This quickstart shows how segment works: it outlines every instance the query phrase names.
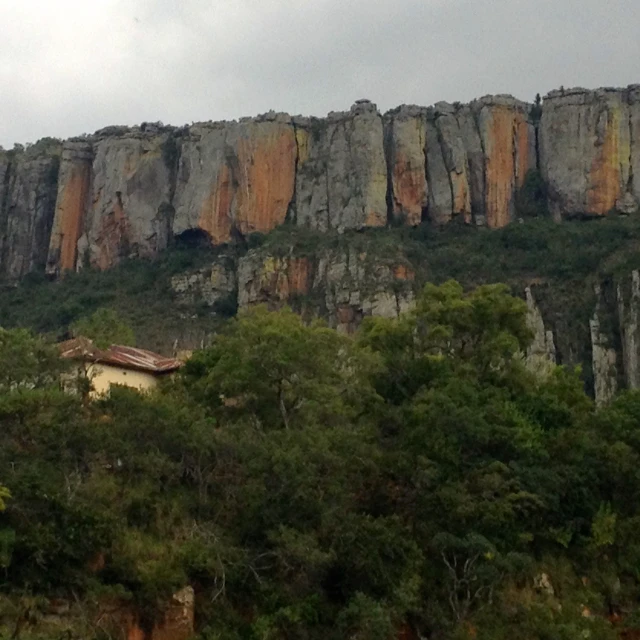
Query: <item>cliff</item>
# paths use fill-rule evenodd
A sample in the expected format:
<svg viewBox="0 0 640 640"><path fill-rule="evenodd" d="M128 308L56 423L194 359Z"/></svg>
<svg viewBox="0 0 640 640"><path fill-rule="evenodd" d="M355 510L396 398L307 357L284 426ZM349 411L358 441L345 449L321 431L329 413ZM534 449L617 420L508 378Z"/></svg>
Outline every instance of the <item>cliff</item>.
<svg viewBox="0 0 640 640"><path fill-rule="evenodd" d="M639 287L635 219L640 201L640 84L624 88L554 90L535 106L504 95L484 97L466 104L440 102L431 107L403 105L382 115L370 101L358 100L349 111L330 113L325 119L272 112L240 121L199 123L179 128L146 123L136 127L108 127L93 134L61 142L51 139L0 153L0 279L13 282L32 272L47 272L51 277L89 267L106 271L128 258L156 258L173 245L216 247L215 256L189 267L150 275L147 281L119 289L100 294L89 290L80 305L72 297L55 311L51 292L44 320L29 323L44 331L58 330L94 304L113 304L121 295L139 309L142 291L156 327L162 317L164 329L145 333L145 346L158 349L199 347L212 330L211 316L227 316L250 304L290 305L307 317L321 316L341 331L352 332L366 315L394 316L408 308L422 284L454 277L468 285L504 280L528 301L534 341L528 357L533 366L544 368L546 361L582 365L587 386L604 403L617 388L640 386ZM542 213L558 222L572 217L612 221L602 232L587 230L588 223L576 223L585 233L550 223L543 232L529 216ZM606 261L624 264L613 275ZM625 259L613 255L626 242ZM7 306L2 324L12 323ZM629 216L629 228L618 214Z"/></svg>
<svg viewBox="0 0 640 640"><path fill-rule="evenodd" d="M390 225L447 224L456 219L471 225L501 228L518 217L517 197L532 172L545 179L547 204L556 218L636 211L640 200L640 84L621 89L552 91L537 108L508 96L487 96L465 105L440 102L429 108L405 105L381 115L374 104L361 99L347 112L331 113L324 119L273 113L234 122L201 123L179 128L146 123L138 127L107 127L87 137L35 145L29 149L0 153L0 276L13 280L45 266L50 275L90 265L105 270L125 258L155 256L178 238L218 245L256 233L266 233L285 223L321 231L338 231Z"/></svg>

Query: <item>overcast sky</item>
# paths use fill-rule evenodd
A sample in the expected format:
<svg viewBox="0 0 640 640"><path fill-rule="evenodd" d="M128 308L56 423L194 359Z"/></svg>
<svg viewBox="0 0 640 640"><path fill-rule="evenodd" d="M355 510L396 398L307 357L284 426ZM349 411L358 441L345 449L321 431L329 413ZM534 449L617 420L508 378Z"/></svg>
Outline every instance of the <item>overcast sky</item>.
<svg viewBox="0 0 640 640"><path fill-rule="evenodd" d="M96 130L110 124L129 124L158 120L177 125L201 120L230 119L275 110L314 115L346 109L358 98L371 98L383 111L402 103L431 104L439 100L464 101L489 93L510 93L524 100L559 86L619 86L640 82L640 0L213 0L0 0L0 143L6 147L47 136L66 137Z"/></svg>

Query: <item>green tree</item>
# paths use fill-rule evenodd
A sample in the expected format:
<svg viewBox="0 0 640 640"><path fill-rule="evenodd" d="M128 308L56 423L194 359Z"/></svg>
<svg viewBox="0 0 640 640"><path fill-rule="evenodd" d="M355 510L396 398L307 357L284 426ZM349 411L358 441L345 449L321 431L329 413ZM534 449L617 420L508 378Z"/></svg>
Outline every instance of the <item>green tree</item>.
<svg viewBox="0 0 640 640"><path fill-rule="evenodd" d="M107 308L100 308L90 316L82 318L75 323L71 329L74 336L80 336L91 339L98 348L107 348L113 344L125 345L130 346L135 344L135 337L132 329L113 309Z"/></svg>
<svg viewBox="0 0 640 640"><path fill-rule="evenodd" d="M363 350L356 349L352 340L319 323L305 325L299 316L287 309L273 314L260 306L244 312L229 323L227 330L217 336L212 346L192 357L183 370L183 377L191 392L218 412L218 416L247 418L266 428L295 428L311 422L325 425L356 417L369 402L376 401L367 377L375 364Z"/></svg>
<svg viewBox="0 0 640 640"><path fill-rule="evenodd" d="M0 391L6 391L17 387L40 388L58 384L60 373L66 368L66 364L61 360L56 346L48 343L41 336L35 336L25 329L0 329Z"/></svg>

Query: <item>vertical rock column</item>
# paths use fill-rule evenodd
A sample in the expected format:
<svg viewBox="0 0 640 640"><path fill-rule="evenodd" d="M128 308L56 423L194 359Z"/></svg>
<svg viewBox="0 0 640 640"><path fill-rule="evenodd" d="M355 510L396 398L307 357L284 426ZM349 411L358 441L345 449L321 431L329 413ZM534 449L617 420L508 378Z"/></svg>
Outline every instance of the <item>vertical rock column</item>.
<svg viewBox="0 0 640 640"><path fill-rule="evenodd" d="M640 185L637 173L640 168L639 128L640 124L640 87L635 86L625 90L605 89L590 91L580 88L550 92L544 99L540 131L540 161L542 174L549 186L550 203L556 216L605 215L614 208L629 213L636 209L640 200Z"/></svg>
<svg viewBox="0 0 640 640"><path fill-rule="evenodd" d="M461 216L465 223L472 223L471 196L469 180L469 166L465 140L457 118L457 108L444 102L435 104L435 126L439 145L450 193L451 216ZM432 136L432 147L436 144ZM431 153L428 158L432 158Z"/></svg>
<svg viewBox="0 0 640 640"><path fill-rule="evenodd" d="M590 333L591 337L594 392L596 404L601 405L610 401L616 393L618 387L617 354L615 349L611 344L610 336L602 328L601 317L604 313L601 287L597 285L595 289L597 301L593 316L590 321Z"/></svg>
<svg viewBox="0 0 640 640"><path fill-rule="evenodd" d="M556 364L556 351L553 332L546 329L543 317L534 297L530 287L525 288L525 294L527 306L527 325L533 335L533 339L527 351L526 358L527 367L534 372L542 374L549 370L550 366Z"/></svg>
<svg viewBox="0 0 640 640"><path fill-rule="evenodd" d="M626 384L629 389L640 389L640 273L635 269L631 274L629 290L619 282L617 290L618 313L622 348L622 357Z"/></svg>
<svg viewBox="0 0 640 640"><path fill-rule="evenodd" d="M83 223L89 204L93 156L93 149L90 141L68 141L63 145L54 222L50 238L47 265L47 272L52 275L57 275L66 270L75 270L77 262L77 246L83 227Z"/></svg>
<svg viewBox="0 0 640 640"><path fill-rule="evenodd" d="M528 170L536 168L535 137L535 129L528 116L529 105L508 96L488 96L472 103L471 107L475 115L484 153L485 171L485 213L487 226L494 228L502 227L512 221L515 211L515 196L517 189L521 187Z"/></svg>
<svg viewBox="0 0 640 640"><path fill-rule="evenodd" d="M51 227L53 223L61 148L57 141L44 141L24 151L11 152L12 157L8 165L0 161L4 169L4 186L2 199L3 232L1 265L0 274L9 279L17 279L36 269L44 268L46 260Z"/></svg>
<svg viewBox="0 0 640 640"><path fill-rule="evenodd" d="M388 173L389 204L392 220L414 226L420 224L428 202L428 190L425 167L426 129L426 109L415 106L403 106L387 114L384 119L385 133L385 151Z"/></svg>
<svg viewBox="0 0 640 640"><path fill-rule="evenodd" d="M320 230L335 229L339 231L369 227L384 226L387 221L387 170L384 151L383 123L375 105L367 101L360 101L354 105L348 113L330 113L326 119L308 118L294 118L298 151L295 208L296 224Z"/></svg>
<svg viewBox="0 0 640 640"><path fill-rule="evenodd" d="M387 161L389 165L389 203L393 219L401 217L409 224L419 223L418 213L436 225L443 225L458 217L465 222L497 228L506 225L514 218L516 192L522 185L528 171L536 168L536 154L535 129L529 117L530 106L509 96L487 96L468 105L440 103L429 109L403 106L385 115ZM423 179L422 169L426 175L426 185Z"/></svg>

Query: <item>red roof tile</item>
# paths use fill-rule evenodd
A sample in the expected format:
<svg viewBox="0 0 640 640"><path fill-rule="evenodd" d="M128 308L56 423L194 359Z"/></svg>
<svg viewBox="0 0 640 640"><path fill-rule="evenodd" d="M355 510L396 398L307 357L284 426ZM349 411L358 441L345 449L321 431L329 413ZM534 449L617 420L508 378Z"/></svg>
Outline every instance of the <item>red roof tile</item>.
<svg viewBox="0 0 640 640"><path fill-rule="evenodd" d="M112 345L107 349L98 349L90 339L80 337L63 342L59 344L60 353L62 358L98 362L114 366L160 374L174 371L181 367L183 363L173 358L168 358L153 352L137 348L119 345Z"/></svg>

